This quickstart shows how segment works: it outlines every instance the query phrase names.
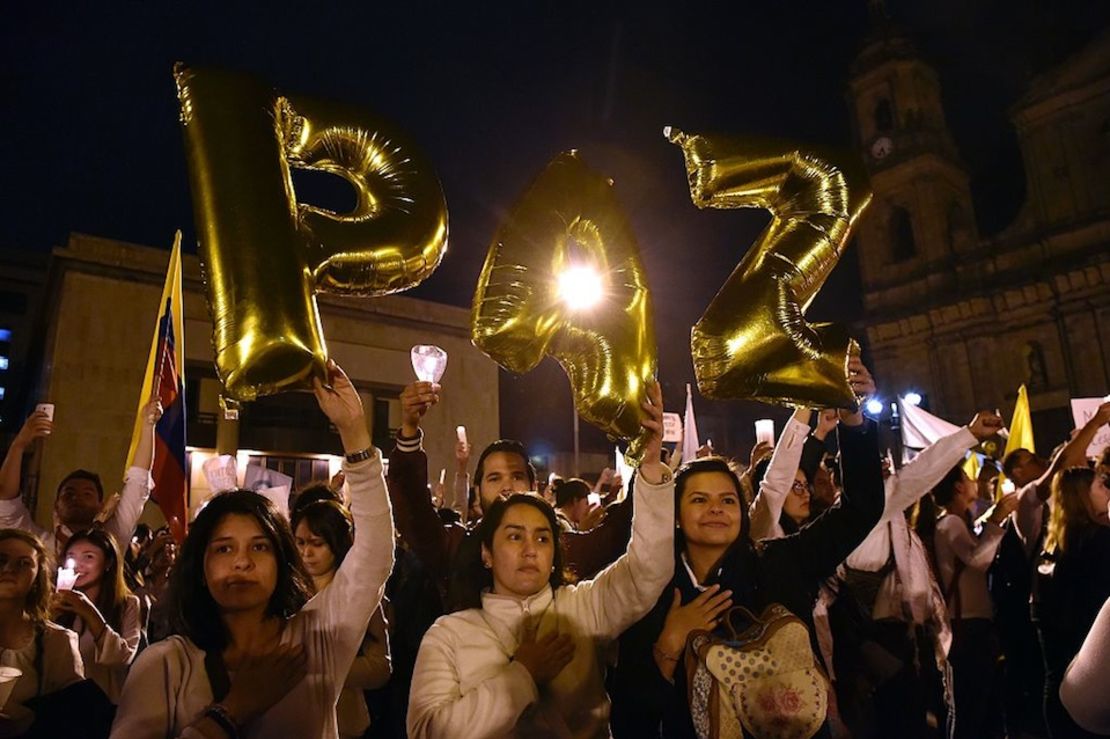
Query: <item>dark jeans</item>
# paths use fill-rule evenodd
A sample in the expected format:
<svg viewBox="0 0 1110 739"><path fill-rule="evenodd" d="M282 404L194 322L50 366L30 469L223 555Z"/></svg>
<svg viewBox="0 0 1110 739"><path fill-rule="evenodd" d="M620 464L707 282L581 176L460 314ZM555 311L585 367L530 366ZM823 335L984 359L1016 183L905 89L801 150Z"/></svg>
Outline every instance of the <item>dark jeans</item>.
<svg viewBox="0 0 1110 739"><path fill-rule="evenodd" d="M948 660L952 668L955 708L955 738L960 739L986 739L1002 736L1001 667L999 661L1000 652L994 627L989 619L975 618L952 621L953 641Z"/></svg>

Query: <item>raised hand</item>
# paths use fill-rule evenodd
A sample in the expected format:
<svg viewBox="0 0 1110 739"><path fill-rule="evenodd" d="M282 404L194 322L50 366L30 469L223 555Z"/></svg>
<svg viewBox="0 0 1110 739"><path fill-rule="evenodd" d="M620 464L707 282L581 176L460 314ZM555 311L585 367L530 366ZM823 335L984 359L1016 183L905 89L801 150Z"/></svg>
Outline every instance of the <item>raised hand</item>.
<svg viewBox="0 0 1110 739"><path fill-rule="evenodd" d="M30 445L35 439L47 436L52 433L53 424L46 413L42 411L37 411L29 416L11 443L12 448L24 449Z"/></svg>
<svg viewBox="0 0 1110 739"><path fill-rule="evenodd" d="M640 474L648 484L659 484L670 475L669 468L662 464L661 459L663 428L663 403L661 387L657 381L653 381L647 387L648 398L641 404L648 417L641 422L642 427L651 433L645 442L643 460L640 469Z"/></svg>
<svg viewBox="0 0 1110 739"><path fill-rule="evenodd" d="M422 419L429 409L439 402L440 385L426 381L416 381L406 386L401 393L402 419L401 433L406 437L410 438L418 435Z"/></svg>
<svg viewBox="0 0 1110 739"><path fill-rule="evenodd" d="M327 364L329 376L328 380L330 387L325 385L317 378L313 378L313 391L320 408L338 430L346 453L360 452L370 446L370 439L361 398L347 375L332 359Z"/></svg>
<svg viewBox="0 0 1110 739"><path fill-rule="evenodd" d="M582 532L588 531L599 525L605 520L607 513L605 507L601 505L594 505L584 514L578 524L578 530Z"/></svg>
<svg viewBox="0 0 1110 739"><path fill-rule="evenodd" d="M839 415L836 409L823 409L818 412L817 423L813 435L817 439L823 441L836 426L839 420Z"/></svg>
<svg viewBox="0 0 1110 739"><path fill-rule="evenodd" d="M998 433L1003 427L1003 419L995 413L988 411L980 411L972 420L967 427L976 439L983 441Z"/></svg>
<svg viewBox="0 0 1110 739"><path fill-rule="evenodd" d="M989 520L994 523L1001 525L1006 519L1017 507L1020 501L1020 493L1014 492L1002 496L995 504L989 516Z"/></svg>

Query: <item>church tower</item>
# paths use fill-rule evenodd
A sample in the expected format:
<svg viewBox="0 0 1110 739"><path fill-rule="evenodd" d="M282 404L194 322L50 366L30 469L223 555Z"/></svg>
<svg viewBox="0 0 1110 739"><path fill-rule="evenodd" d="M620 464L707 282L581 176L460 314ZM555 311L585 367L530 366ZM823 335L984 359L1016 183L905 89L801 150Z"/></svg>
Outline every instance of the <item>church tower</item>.
<svg viewBox="0 0 1110 739"><path fill-rule="evenodd" d="M955 264L961 253L973 249L978 241L968 176L948 129L941 100L941 88L935 71L920 57L913 43L898 31L888 19L881 2L871 2L873 31L852 66L848 97L853 120L856 143L870 174L874 200L858 226L857 240L866 311L919 310L955 289Z"/></svg>

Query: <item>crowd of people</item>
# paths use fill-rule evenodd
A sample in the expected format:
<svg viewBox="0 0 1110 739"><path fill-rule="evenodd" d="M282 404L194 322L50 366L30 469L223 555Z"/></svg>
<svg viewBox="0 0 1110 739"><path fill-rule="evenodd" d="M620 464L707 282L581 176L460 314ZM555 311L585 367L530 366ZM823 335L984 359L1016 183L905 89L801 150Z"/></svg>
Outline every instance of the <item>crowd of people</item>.
<svg viewBox="0 0 1110 739"><path fill-rule="evenodd" d="M43 412L31 415L8 448L0 473L0 689L12 688L0 713L0 736L235 739L239 737L857 737L1087 737L1110 733L1110 448L1091 460L1087 450L1110 414L1109 402L1047 458L1019 448L972 479L964 472L966 454L1002 431L1002 419L987 411L898 466L881 449L876 424L857 409L797 410L774 445L757 444L745 465L705 449L688 461L664 448L661 388L650 386L644 408L645 452L630 480L606 470L595 478L538 478L523 444L501 439L480 450L472 470L470 444L459 437L453 479L430 484L421 426L444 392L440 385L415 381L401 393L402 421L386 464L372 443L359 395L340 368L330 363L328 383L314 382L317 404L338 432L346 457L341 476L293 492L286 517L266 496L243 489L216 494L198 511L183 542L138 522L150 495L157 401L145 406L143 433L119 496L107 496L97 473L76 469L57 487L52 530L38 527L20 497L23 456L34 444L49 443L52 422ZM852 358L847 379L860 399L877 393L868 368ZM54 580L61 565L72 571L72 588Z"/></svg>

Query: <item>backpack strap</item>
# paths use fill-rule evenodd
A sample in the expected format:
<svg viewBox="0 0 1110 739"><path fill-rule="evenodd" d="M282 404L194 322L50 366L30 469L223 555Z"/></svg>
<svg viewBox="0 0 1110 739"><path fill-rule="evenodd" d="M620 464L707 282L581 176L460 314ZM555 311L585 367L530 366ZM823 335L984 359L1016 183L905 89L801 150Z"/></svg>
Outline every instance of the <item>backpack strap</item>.
<svg viewBox="0 0 1110 739"><path fill-rule="evenodd" d="M38 679L38 686L37 695L43 695L45 686L44 661L44 633L45 627L41 625L36 625L35 630L35 654L33 659L33 663Z"/></svg>

